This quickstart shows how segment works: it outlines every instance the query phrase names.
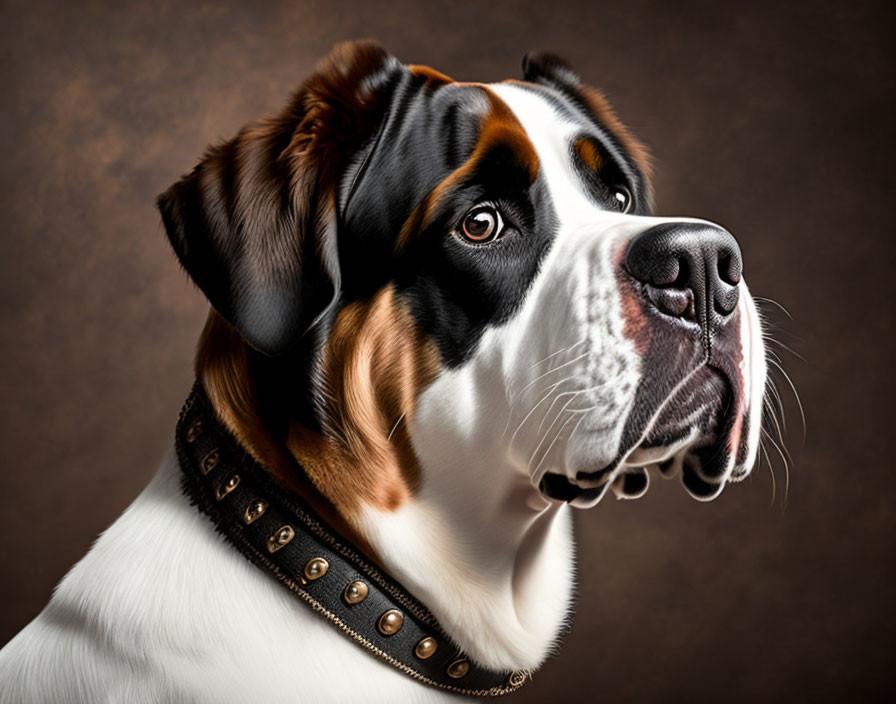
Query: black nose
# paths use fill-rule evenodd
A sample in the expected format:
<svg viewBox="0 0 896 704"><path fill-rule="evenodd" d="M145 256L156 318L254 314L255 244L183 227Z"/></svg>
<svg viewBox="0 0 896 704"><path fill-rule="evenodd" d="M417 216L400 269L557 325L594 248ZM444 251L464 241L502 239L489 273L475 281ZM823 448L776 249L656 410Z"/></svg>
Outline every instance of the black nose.
<svg viewBox="0 0 896 704"><path fill-rule="evenodd" d="M742 272L742 259L740 249L734 237L723 228L706 223L665 223L653 227L634 238L628 247L625 258L625 267L631 275L645 284L647 296L661 312L671 316L693 320L705 327L711 327L733 313L738 301L738 286Z"/></svg>

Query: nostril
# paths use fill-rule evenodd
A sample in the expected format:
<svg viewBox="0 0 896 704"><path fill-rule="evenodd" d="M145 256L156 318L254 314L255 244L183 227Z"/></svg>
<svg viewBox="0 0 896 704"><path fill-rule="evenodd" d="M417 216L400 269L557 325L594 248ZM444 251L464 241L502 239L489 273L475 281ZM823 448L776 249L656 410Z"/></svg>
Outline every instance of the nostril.
<svg viewBox="0 0 896 704"><path fill-rule="evenodd" d="M686 262L674 256L652 258L639 262L631 273L637 278L645 283L657 287L663 287L674 286L684 279L686 284L686 278L688 274Z"/></svg>
<svg viewBox="0 0 896 704"><path fill-rule="evenodd" d="M682 289L689 289L692 276L691 268L688 260L679 258L677 261L677 274L675 278L669 282L669 285L675 288Z"/></svg>
<svg viewBox="0 0 896 704"><path fill-rule="evenodd" d="M721 281L732 285L736 285L741 281L742 269L741 260L739 256L722 253L718 259L718 273Z"/></svg>
<svg viewBox="0 0 896 704"><path fill-rule="evenodd" d="M714 298L714 306L717 312L725 316L731 314L735 309L737 305L739 297L739 289L734 286L720 290Z"/></svg>
<svg viewBox="0 0 896 704"><path fill-rule="evenodd" d="M677 288L673 287L661 288L648 284L645 288L647 296L656 307L663 312L672 316L693 319L693 293L688 289Z"/></svg>

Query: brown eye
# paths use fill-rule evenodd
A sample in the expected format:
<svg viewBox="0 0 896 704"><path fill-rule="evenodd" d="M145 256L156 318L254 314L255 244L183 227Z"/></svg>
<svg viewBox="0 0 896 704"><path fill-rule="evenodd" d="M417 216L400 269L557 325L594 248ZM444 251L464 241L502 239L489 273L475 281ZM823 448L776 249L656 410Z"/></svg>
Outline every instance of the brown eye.
<svg viewBox="0 0 896 704"><path fill-rule="evenodd" d="M633 198L631 192L627 187L620 185L613 187L611 194L611 198L615 209L622 213L628 213L632 210L633 204Z"/></svg>
<svg viewBox="0 0 896 704"><path fill-rule="evenodd" d="M463 221L461 231L464 237L469 241L480 244L493 240L499 235L503 227L502 220L499 213L494 207L486 205L476 207L467 213Z"/></svg>

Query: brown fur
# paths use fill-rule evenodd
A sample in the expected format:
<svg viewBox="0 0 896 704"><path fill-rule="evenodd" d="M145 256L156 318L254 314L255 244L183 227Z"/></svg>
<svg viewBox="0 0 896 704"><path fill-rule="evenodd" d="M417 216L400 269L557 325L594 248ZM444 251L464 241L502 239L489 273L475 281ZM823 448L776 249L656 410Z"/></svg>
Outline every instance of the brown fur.
<svg viewBox="0 0 896 704"><path fill-rule="evenodd" d="M484 92L490 103L490 111L481 118L478 142L469 158L430 192L413 211L404 224L396 244L396 250L404 247L412 237L430 224L435 216L442 201L474 173L483 157L499 144L511 146L520 164L526 168L530 183L536 178L539 167L538 157L523 127L508 106L490 90L484 86L475 86Z"/></svg>
<svg viewBox="0 0 896 704"><path fill-rule="evenodd" d="M248 353L249 346L239 333L213 310L209 315L198 346L195 364L197 378L203 386L218 418L246 451L258 461L281 486L298 494L326 521L340 534L351 540L370 557L376 561L376 554L363 538L354 530L344 509L318 490L305 474L283 439L275 437L263 419Z"/></svg>
<svg viewBox="0 0 896 704"><path fill-rule="evenodd" d="M218 312L260 351L275 356L287 352L294 341L300 338L330 301L338 276L335 260L336 191L348 161L373 134L388 104L388 94L378 88L400 65L373 41L338 44L277 115L254 123L241 130L236 137L208 151L198 166L159 197L158 202L168 237L182 264Z"/></svg>
<svg viewBox="0 0 896 704"><path fill-rule="evenodd" d="M628 128L617 116L614 110L605 96L595 89L583 84L579 86L577 90L583 100L593 112L598 119L614 136L634 161L643 175L646 183L648 199L652 205L653 196L651 182L653 175L653 164L647 148L636 138Z"/></svg>
<svg viewBox="0 0 896 704"><path fill-rule="evenodd" d="M408 65L407 67L412 74L424 77L426 78L427 82L435 84L444 84L453 83L455 80L440 72L427 66L419 65Z"/></svg>
<svg viewBox="0 0 896 704"><path fill-rule="evenodd" d="M410 428L418 394L436 377L441 365L434 343L416 331L412 320L391 286L383 289L370 300L349 305L337 317L324 348L320 367L321 387L324 397L324 436L314 436L306 429L293 425L288 440L289 448L299 459L315 486L336 504L352 512L363 503L384 510L394 510L413 494L420 482L420 468L411 443Z"/></svg>
<svg viewBox="0 0 896 704"><path fill-rule="evenodd" d="M576 154L581 161L596 173L599 173L603 165L603 160L593 140L586 138L576 140L574 147Z"/></svg>
<svg viewBox="0 0 896 704"><path fill-rule="evenodd" d="M322 354L319 383L325 397L322 435L289 418L273 424L288 428L283 439L273 436L259 403L245 341L225 320L212 311L201 337L195 369L220 419L244 447L282 484L308 499L332 521L334 512L348 522L362 505L393 511L412 495L420 482L420 469L412 447L409 429L418 395L438 373L441 361L433 343L422 337L389 286L368 301L353 303L338 314Z"/></svg>

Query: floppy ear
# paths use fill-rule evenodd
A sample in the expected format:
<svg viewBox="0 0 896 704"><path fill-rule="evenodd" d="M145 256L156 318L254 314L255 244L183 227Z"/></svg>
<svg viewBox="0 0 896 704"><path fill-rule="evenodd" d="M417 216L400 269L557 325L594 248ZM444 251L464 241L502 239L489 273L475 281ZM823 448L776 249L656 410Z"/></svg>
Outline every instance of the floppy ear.
<svg viewBox="0 0 896 704"><path fill-rule="evenodd" d="M196 168L157 198L167 235L181 263L218 313L234 326L253 347L268 355L281 355L297 343L338 295L340 279L336 250L337 194L340 179L350 159L372 136L387 109L390 79L402 65L373 41L338 44L279 115L244 127L235 138L210 149Z"/></svg>

